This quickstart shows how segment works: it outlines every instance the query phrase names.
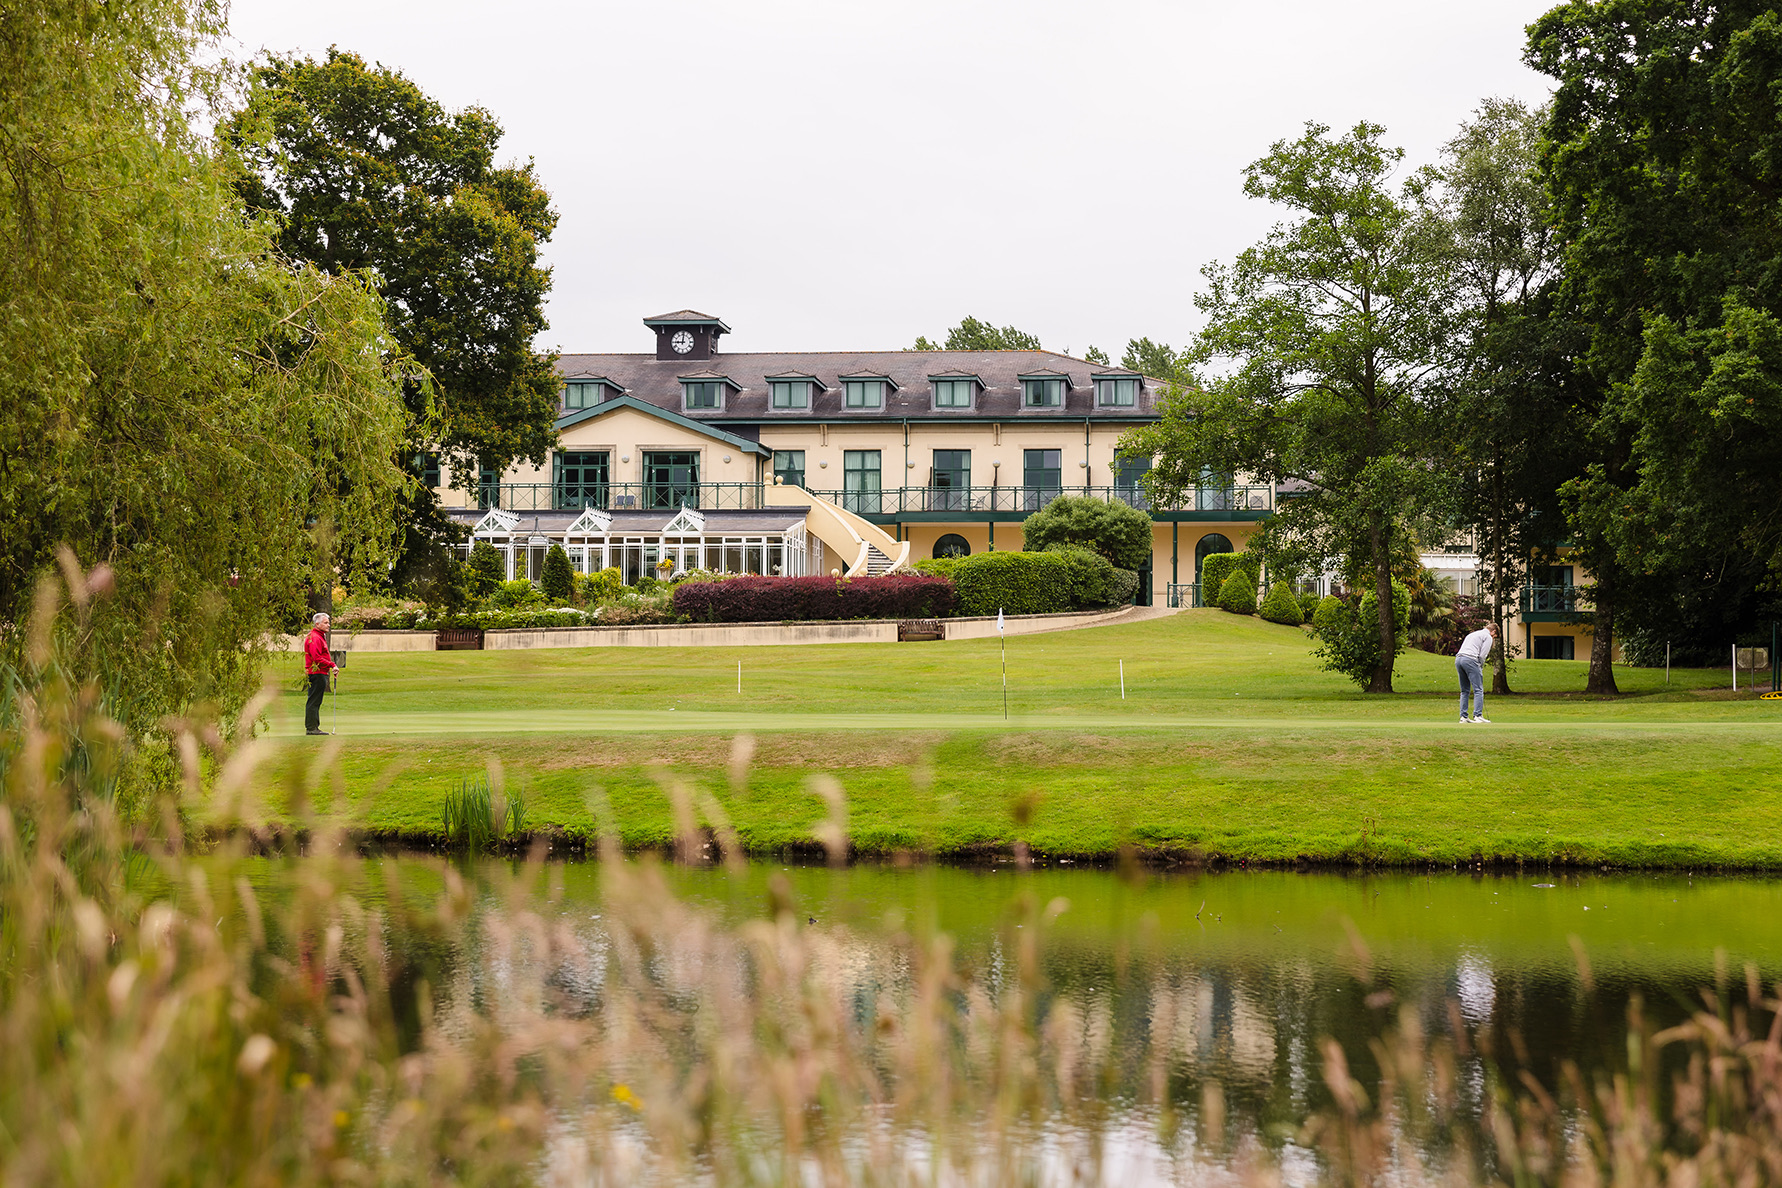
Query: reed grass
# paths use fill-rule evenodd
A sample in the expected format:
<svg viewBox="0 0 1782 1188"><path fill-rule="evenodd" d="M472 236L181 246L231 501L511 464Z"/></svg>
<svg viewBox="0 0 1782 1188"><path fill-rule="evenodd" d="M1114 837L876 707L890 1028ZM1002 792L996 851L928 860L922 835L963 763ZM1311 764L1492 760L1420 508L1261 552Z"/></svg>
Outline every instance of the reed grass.
<svg viewBox="0 0 1782 1188"><path fill-rule="evenodd" d="M518 790L508 791L502 787L499 773L459 781L447 795L442 809L442 833L446 844L457 851L483 852L525 837L526 810L524 796Z"/></svg>
<svg viewBox="0 0 1782 1188"><path fill-rule="evenodd" d="M0 1179L9 1184L1092 1184L1112 1181L1131 1117L1144 1117L1174 1179L1274 1185L1285 1175L1257 1136L1234 1131L1216 1081L1187 1103L1169 1090L1177 1024L1164 997L1130 1046L1111 1044L1105 1004L1047 986L1040 960L1063 904L1014 891L1004 934L1005 974L995 981L969 976L945 935L896 935L896 976L862 999L859 948L844 930L803 923L781 878L760 917L732 927L672 893L659 863L620 855L603 794L586 792L600 830L604 914L599 930L576 926L559 908L551 866L536 846L486 902L443 860L443 894L415 898L392 878L375 909L351 892L343 836L317 831L288 897L257 893L242 871L247 842L197 861L178 830L127 829L101 789L127 744L89 689L70 688L47 663L15 676L15 713L0 730ZM1685 1024L1658 1033L1629 1018L1626 1072L1598 1076L1569 1066L1555 1084L1540 1084L1508 1054L1488 1053L1484 1142L1469 1144L1458 1068L1483 1040L1451 1004L1445 1033L1429 1003L1406 1003L1373 1045L1383 1075L1363 1085L1334 1041L1323 1043L1322 1073L1332 1102L1294 1127L1322 1184L1772 1184L1782 1180L1782 1004L1748 970L1745 987L1717 985ZM272 743L187 722L172 727L188 780L214 801L243 805L259 796ZM714 796L671 782L687 861L702 861L706 825L725 864L743 861ZM448 974L432 981L389 943L396 928L463 955ZM848 812L838 785L817 782L833 862L847 853ZM1371 1000L1384 992L1358 935L1352 939L1354 975ZM1139 1113L1114 1107L1109 1088L1135 1067Z"/></svg>

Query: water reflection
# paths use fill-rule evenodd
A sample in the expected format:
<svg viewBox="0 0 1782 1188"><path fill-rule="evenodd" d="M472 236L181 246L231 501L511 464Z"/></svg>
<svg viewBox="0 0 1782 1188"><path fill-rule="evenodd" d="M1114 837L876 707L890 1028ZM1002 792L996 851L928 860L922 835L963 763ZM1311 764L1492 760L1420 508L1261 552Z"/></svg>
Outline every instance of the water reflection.
<svg viewBox="0 0 1782 1188"><path fill-rule="evenodd" d="M967 1017L1015 992L1024 929L1045 927L1038 955L1044 990L1033 1008L1034 1030L1060 1094L1090 1093L1105 1103L1105 1125L1091 1136L1060 1125L1033 1135L1059 1180L1089 1157L1115 1182L1202 1182L1212 1170L1232 1171L1247 1149L1264 1149L1291 1183L1316 1179L1317 1161L1300 1132L1308 1117L1332 1105L1321 1044L1334 1039L1356 1080L1375 1093L1392 1053L1378 1039L1393 1027L1450 1044L1458 1123L1409 1135L1429 1168L1460 1160L1491 1176L1490 1138L1481 1125L1490 1096L1522 1069L1552 1087L1566 1061L1599 1072L1623 1067L1629 1004L1641 999L1650 1026L1667 1027L1700 1005L1704 986L1729 1003L1744 1001L1749 976L1772 981L1782 964L1782 883L1752 879L1701 881L1682 876L1362 876L1195 872L1123 878L1109 871L859 867L839 871L758 863L737 876L713 869L673 868L666 873L677 895L704 908L714 930L764 918L774 875L789 883L798 920L827 935L830 974L845 986L851 1024L865 1033L915 995L909 944L949 936L966 979L956 994ZM682 936L614 935L604 915L598 864L553 866L546 925L571 940L546 947L507 922L514 864L489 860L466 868L480 925L455 949L389 911L388 942L400 987L426 978L449 1026L453 1010L490 1013L542 1004L513 996L549 993L558 1012L597 1015L618 987L609 972L615 944L639 948L656 991L691 1017L715 984L737 999L762 992L746 954ZM393 855L360 863L353 892L373 912L447 893L448 871L441 859ZM286 892L301 865L263 860L249 874L263 896ZM532 964L546 950L557 955L545 971Z"/></svg>

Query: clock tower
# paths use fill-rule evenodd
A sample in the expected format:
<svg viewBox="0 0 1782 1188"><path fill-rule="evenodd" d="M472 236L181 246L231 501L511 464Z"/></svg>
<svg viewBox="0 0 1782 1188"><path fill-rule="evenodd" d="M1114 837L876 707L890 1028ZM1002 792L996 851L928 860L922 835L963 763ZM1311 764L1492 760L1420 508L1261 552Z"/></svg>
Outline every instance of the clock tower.
<svg viewBox="0 0 1782 1188"><path fill-rule="evenodd" d="M691 310L681 311L645 318L644 323L656 333L656 359L668 361L709 360L716 356L718 338L730 329L718 318Z"/></svg>

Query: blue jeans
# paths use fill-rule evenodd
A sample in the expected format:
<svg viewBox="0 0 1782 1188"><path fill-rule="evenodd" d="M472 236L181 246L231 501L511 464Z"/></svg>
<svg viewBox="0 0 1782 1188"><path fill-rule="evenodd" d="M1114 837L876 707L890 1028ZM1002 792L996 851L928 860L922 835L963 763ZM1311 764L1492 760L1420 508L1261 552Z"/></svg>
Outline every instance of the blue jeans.
<svg viewBox="0 0 1782 1188"><path fill-rule="evenodd" d="M1473 699L1473 717L1478 718L1483 716L1484 699L1483 664L1479 659L1467 656L1456 656L1456 665L1460 687L1460 715L1464 720L1468 715L1468 698L1470 693Z"/></svg>

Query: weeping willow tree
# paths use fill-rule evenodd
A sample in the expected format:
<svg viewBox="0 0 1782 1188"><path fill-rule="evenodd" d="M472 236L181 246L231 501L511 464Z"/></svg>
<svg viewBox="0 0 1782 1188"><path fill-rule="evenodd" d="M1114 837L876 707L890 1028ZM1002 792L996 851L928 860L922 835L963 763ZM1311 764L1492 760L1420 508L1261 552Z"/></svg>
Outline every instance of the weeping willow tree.
<svg viewBox="0 0 1782 1188"><path fill-rule="evenodd" d="M14 705L33 677L24 637L34 590L63 553L69 565L108 567L113 592L99 612L59 627L56 654L66 676L92 686L133 733L153 733L165 717L205 705L230 710L256 686L266 633L294 617L306 587L333 585L335 549L364 567L387 565L392 507L407 480L393 461L407 425L398 385L407 364L386 340L382 302L364 276L330 276L275 251L271 224L246 217L234 191L239 166L201 130L213 124L230 81L215 49L225 7L214 0L0 0L0 664L9 680L0 705Z"/></svg>

